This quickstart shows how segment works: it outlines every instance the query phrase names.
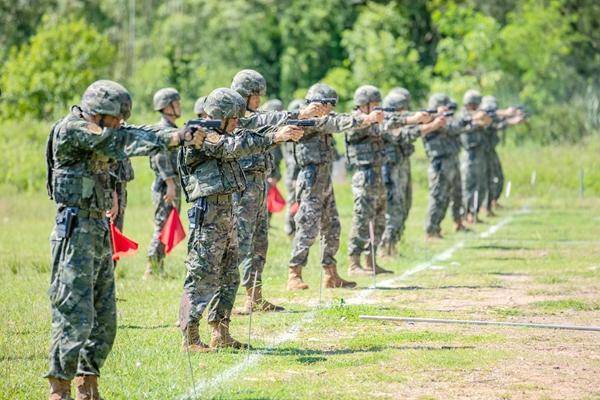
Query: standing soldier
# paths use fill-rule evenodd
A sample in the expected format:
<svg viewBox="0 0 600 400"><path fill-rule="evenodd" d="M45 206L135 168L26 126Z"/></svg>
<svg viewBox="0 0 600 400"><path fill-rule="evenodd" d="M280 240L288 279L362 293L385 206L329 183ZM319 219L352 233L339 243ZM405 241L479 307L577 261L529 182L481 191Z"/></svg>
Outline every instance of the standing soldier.
<svg viewBox="0 0 600 400"><path fill-rule="evenodd" d="M126 89L114 81L96 81L87 88L78 106L73 106L67 116L55 124L49 136L46 151L48 170L47 181L48 193L57 205L56 223L51 236L52 274L49 292L52 312L52 336L47 377L50 384L50 400L70 399L71 381L75 379L77 399L99 399L97 377L112 347L117 330L114 273L109 230L106 215L113 203L114 183L109 172L113 160L125 160L129 157L152 154L169 146L181 145L186 139L193 140L190 144L200 145L204 138L203 134L192 135L182 130L153 130L130 126L122 126L122 121L130 116L131 98Z"/></svg>
<svg viewBox="0 0 600 400"><path fill-rule="evenodd" d="M180 157L180 168L187 201L194 203L189 211L190 231L186 264L187 270L180 314L180 327L184 333L184 346L191 351L205 351L207 346L200 341L198 330L199 321L205 309L209 306L208 323L212 329L209 348L229 347L241 348L246 346L229 336L230 317L239 283L237 225L232 194L243 193L246 188L245 175L238 160L253 154L264 154L279 142L299 139L303 132L296 127L286 126L274 132L266 131L259 133L246 129L237 129L238 122L246 110L246 101L234 90L226 88L215 89L207 98L203 108L209 117L221 120L221 127L208 135L201 150L188 148Z"/></svg>
<svg viewBox="0 0 600 400"><path fill-rule="evenodd" d="M354 201L352 223L348 241L349 275L368 275L391 272L380 267L372 262L376 257L376 247L385 227L385 215L386 199L381 174L383 155L383 138L378 123L364 127L352 128L345 135L347 160L354 169L352 181L352 189ZM381 96L379 89L371 85L363 85L356 90L354 96L355 114L362 117L366 116L380 106ZM376 242L372 243L370 239L370 227L373 227ZM361 266L361 254L366 256L366 269ZM379 112L383 121L383 112Z"/></svg>
<svg viewBox="0 0 600 400"><path fill-rule="evenodd" d="M492 121L490 117L483 111L477 111L481 101L481 94L475 90L468 90L463 97L463 109L458 119L465 121L471 120L471 124L467 125L460 137L462 145L466 149L462 162L462 176L463 180L462 184L464 207L466 211L466 219L468 223L481 222L478 218L478 212L487 192L487 165L485 155L485 145L486 137L485 129Z"/></svg>
<svg viewBox="0 0 600 400"><path fill-rule="evenodd" d="M386 256L394 256L396 252L396 245L402 235L412 196L410 157L414 152L413 142L421 135L421 128L419 124L429 121L428 113L422 112L413 114L408 112L408 98L403 94L395 92L387 95L383 101L383 107L386 111L384 119L383 130L385 160L382 169L382 177L386 193L385 228L379 245Z"/></svg>
<svg viewBox="0 0 600 400"><path fill-rule="evenodd" d="M423 136L423 144L430 163L428 171L429 193L429 203L425 226L427 240L442 238L441 231L441 223L445 215L457 183L460 188L460 167L457 152L457 138L461 131L462 119L451 120L444 115L450 111L450 100L447 95L440 93L431 95L427 107L437 113L436 119L430 124L432 129ZM456 231L462 230L462 216L459 209L453 208L453 216Z"/></svg>
<svg viewBox="0 0 600 400"><path fill-rule="evenodd" d="M316 126L306 130L303 139L295 145L294 152L299 171L296 187L296 198L299 203L299 209L295 216L296 227L291 258L289 264L287 290L299 290L308 289L308 285L302 281L302 268L307 264L309 251L319 233L321 237L321 263L324 270L324 287L329 288L354 288L356 283L343 280L338 274L335 256L339 248L339 241L341 228L333 188L331 173L335 153L332 134L358 127L365 127L382 121L382 113L374 111L367 115L331 114L319 119ZM324 83L318 83L310 87L306 95L307 108L314 104L320 103L324 105L324 111L330 113L337 102L337 94L334 89Z"/></svg>
<svg viewBox="0 0 600 400"><path fill-rule="evenodd" d="M293 237L295 230L294 215L297 210L297 206L295 190L296 182L298 175L299 169L295 159L293 143L288 142L282 145L283 158L286 166L285 176L284 178L287 191L287 205L285 217L284 230L287 235ZM288 104L288 112L294 113L298 113L304 104L304 100L300 99L295 99Z"/></svg>
<svg viewBox="0 0 600 400"><path fill-rule="evenodd" d="M198 118L207 118L207 116L204 110L204 104L206 100L206 96L201 96L203 97L198 98L195 103L194 106L194 115L195 113Z"/></svg>
<svg viewBox="0 0 600 400"><path fill-rule="evenodd" d="M271 148L242 158L239 161L246 178L246 185L243 191L237 192L233 195L235 213L237 218L239 243L239 260L242 271L242 284L246 290L246 301L243 309L238 311L243 314L249 313L252 308L261 311L283 311L282 307L273 304L263 299L262 294L262 273L264 269L268 247L268 214L266 202L267 184L267 176L273 167ZM256 71L247 69L239 72L234 76L231 86L245 101L245 116L239 120L240 127L247 129L269 129L273 126L282 124L291 118L304 118L312 116L311 111L319 109L317 104L293 116L284 111L257 112L262 96L266 95L266 81L262 75Z"/></svg>
<svg viewBox="0 0 600 400"><path fill-rule="evenodd" d="M523 115L517 108L498 109L496 98L493 96L483 96L480 109L493 116L493 122L487 129L487 141L486 152L488 179L488 191L485 201L488 216L494 216L493 209L497 207L497 202L502 192L504 184L504 177L501 162L497 152L496 148L500 142L498 131L506 128L507 126L517 124L523 121Z"/></svg>
<svg viewBox="0 0 600 400"><path fill-rule="evenodd" d="M270 154L272 162L271 168L268 175L267 180L268 186L276 186L281 179L281 170L280 168L283 157L282 148L285 143L284 143L279 146L277 146L271 150ZM259 108L263 112L281 112L284 110L283 103L278 99L271 99ZM268 215L269 219L269 226L270 224L271 214L269 211Z"/></svg>
<svg viewBox="0 0 600 400"><path fill-rule="evenodd" d="M167 219L173 208L179 210L181 206L181 193L180 180L177 168L177 150L165 150L150 156L150 165L155 173L155 178L152 188L152 197L154 208L154 230L148 251L148 263L144 275L145 279L156 273L164 274L164 266L165 250L164 245L160 240L160 236ZM153 98L153 108L161 114L161 119L155 127L159 128L177 128L176 121L181 115L180 95L175 88L164 88L157 91Z"/></svg>

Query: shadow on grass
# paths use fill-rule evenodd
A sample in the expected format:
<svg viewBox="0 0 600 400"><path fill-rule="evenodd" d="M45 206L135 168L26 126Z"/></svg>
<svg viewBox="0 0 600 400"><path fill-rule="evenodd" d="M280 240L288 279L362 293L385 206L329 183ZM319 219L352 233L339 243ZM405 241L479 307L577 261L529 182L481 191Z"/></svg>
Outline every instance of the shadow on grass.
<svg viewBox="0 0 600 400"><path fill-rule="evenodd" d="M530 247L516 246L503 245L491 244L481 244L483 245L478 245L470 246L469 249L478 249L499 250L509 251L514 250L535 250Z"/></svg>

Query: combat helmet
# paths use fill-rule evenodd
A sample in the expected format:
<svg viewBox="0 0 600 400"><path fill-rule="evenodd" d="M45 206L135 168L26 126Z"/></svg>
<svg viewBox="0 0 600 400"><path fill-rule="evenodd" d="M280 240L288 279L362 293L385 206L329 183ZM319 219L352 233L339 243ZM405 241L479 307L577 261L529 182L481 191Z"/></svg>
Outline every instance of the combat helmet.
<svg viewBox="0 0 600 400"><path fill-rule="evenodd" d="M238 92L229 88L219 88L214 90L208 95L204 104L204 111L213 118L224 120L243 116L245 112L245 101Z"/></svg>
<svg viewBox="0 0 600 400"><path fill-rule="evenodd" d="M395 87L390 90L389 94L399 95L405 97L408 104L411 100L411 95L409 91L405 88L401 87Z"/></svg>
<svg viewBox="0 0 600 400"><path fill-rule="evenodd" d="M91 84L85 91L82 97L80 104L81 109L85 112L94 115L102 114L125 119L123 113L130 114L131 108L131 97L128 91L121 85L116 82L108 80L98 80Z"/></svg>
<svg viewBox="0 0 600 400"><path fill-rule="evenodd" d="M384 98L382 103L382 107L387 108L391 108L399 110L408 108L408 101L406 97L398 94L390 93Z"/></svg>
<svg viewBox="0 0 600 400"><path fill-rule="evenodd" d="M448 106L450 103L450 98L446 94L440 93L433 93L435 94L431 95L428 101L428 108L431 109L436 109L441 106Z"/></svg>
<svg viewBox="0 0 600 400"><path fill-rule="evenodd" d="M305 100L322 100L332 98L338 99L338 95L336 91L330 86L324 83L316 83L309 88L305 97Z"/></svg>
<svg viewBox="0 0 600 400"><path fill-rule="evenodd" d="M301 109L304 104L304 100L298 99L293 99L288 105L288 106L287 110L290 112L297 112Z"/></svg>
<svg viewBox="0 0 600 400"><path fill-rule="evenodd" d="M480 108L485 111L493 111L497 110L498 106L497 105L497 100L495 96L487 95L489 96L483 96L481 101Z"/></svg>
<svg viewBox="0 0 600 400"><path fill-rule="evenodd" d="M164 109L169 106L172 102L177 101L181 99L181 97L179 93L176 89L172 88L162 88L155 93L153 99L153 107L155 111L160 111Z"/></svg>
<svg viewBox="0 0 600 400"><path fill-rule="evenodd" d="M231 84L231 88L238 93L244 98L247 98L252 95L262 96L266 95L267 89L266 81L262 74L252 69L245 69L238 72L234 77Z"/></svg>
<svg viewBox="0 0 600 400"><path fill-rule="evenodd" d="M205 113L204 106L207 96L203 96L199 98L198 98L194 105L194 113L197 115L201 115L199 114Z"/></svg>
<svg viewBox="0 0 600 400"><path fill-rule="evenodd" d="M264 105L260 107L261 110L266 111L283 111L284 107L282 101L278 99L272 99L267 101Z"/></svg>
<svg viewBox="0 0 600 400"><path fill-rule="evenodd" d="M354 102L355 106L361 106L366 105L373 102L381 102L381 93L378 88L372 85L363 85L356 89L354 96Z"/></svg>
<svg viewBox="0 0 600 400"><path fill-rule="evenodd" d="M479 91L472 89L470 89L464 94L463 99L463 105L472 105L477 106L481 103L482 97Z"/></svg>

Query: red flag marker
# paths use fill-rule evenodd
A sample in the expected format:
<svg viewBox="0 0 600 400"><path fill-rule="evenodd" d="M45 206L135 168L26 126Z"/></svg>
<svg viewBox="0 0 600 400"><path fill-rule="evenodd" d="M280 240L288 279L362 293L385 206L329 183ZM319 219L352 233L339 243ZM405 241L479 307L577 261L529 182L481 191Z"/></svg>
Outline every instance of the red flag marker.
<svg viewBox="0 0 600 400"><path fill-rule="evenodd" d="M283 210L286 204L285 200L275 185L270 185L267 194L267 208L270 213L274 213L279 212Z"/></svg>
<svg viewBox="0 0 600 400"><path fill-rule="evenodd" d="M179 213L174 206L161 232L160 241L164 244L166 254L170 253L175 246L185 238L186 234L180 219Z"/></svg>
<svg viewBox="0 0 600 400"><path fill-rule="evenodd" d="M113 254L112 259L117 261L120 257L133 255L137 253L138 247L138 243L128 238L120 232L120 231L111 221L110 226L110 230Z"/></svg>

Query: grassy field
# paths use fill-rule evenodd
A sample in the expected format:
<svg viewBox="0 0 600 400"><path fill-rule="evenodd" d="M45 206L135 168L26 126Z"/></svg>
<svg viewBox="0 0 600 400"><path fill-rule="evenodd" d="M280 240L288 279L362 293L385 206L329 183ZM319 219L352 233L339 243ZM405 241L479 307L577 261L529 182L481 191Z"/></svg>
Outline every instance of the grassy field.
<svg viewBox="0 0 600 400"><path fill-rule="evenodd" d="M579 169L591 172L583 178L588 188L597 188L599 141L595 139L581 145L557 148L502 150L507 176L513 183L512 193L498 217L488 219L471 234L451 234L449 221L445 221L446 240L433 244L424 243L423 224L426 202L423 154L415 159L415 202L401 247L401 255L381 263L396 272L379 279L379 290L368 289L371 279L361 277L358 290L325 290L319 305L318 247L314 248L305 275L311 289L298 293L285 292L286 266L291 241L283 234L281 214L273 217L265 284L267 298L288 308L286 313L253 315L252 352L223 352L188 356L181 351L181 335L174 325L183 281L185 249L182 244L167 261L168 278L142 281L146 247L151 235L150 176L145 158L135 161L137 180L131 185L125 232L140 242L140 254L123 260L117 268L119 330L116 343L102 373L101 388L106 399L160 399L185 398L242 399L324 399L405 398L428 399L469 398L492 399L600 399L600 334L594 333L512 328L400 324L358 320L360 314L461 318L597 325L600 320L600 200L594 189L579 197ZM0 399L44 399L47 384L41 377L45 373L50 323L49 305L46 294L49 278L49 234L53 220L53 206L41 191L22 195L7 189L0 197L0 303L5 316L0 328ZM352 201L347 180L336 187L343 229L339 265L345 276L347 234L350 224ZM231 327L236 336L247 341L248 317L235 317ZM528 183L533 169L537 177L534 187ZM204 322L200 331L205 339L209 338ZM193 382L188 362L192 362Z"/></svg>

